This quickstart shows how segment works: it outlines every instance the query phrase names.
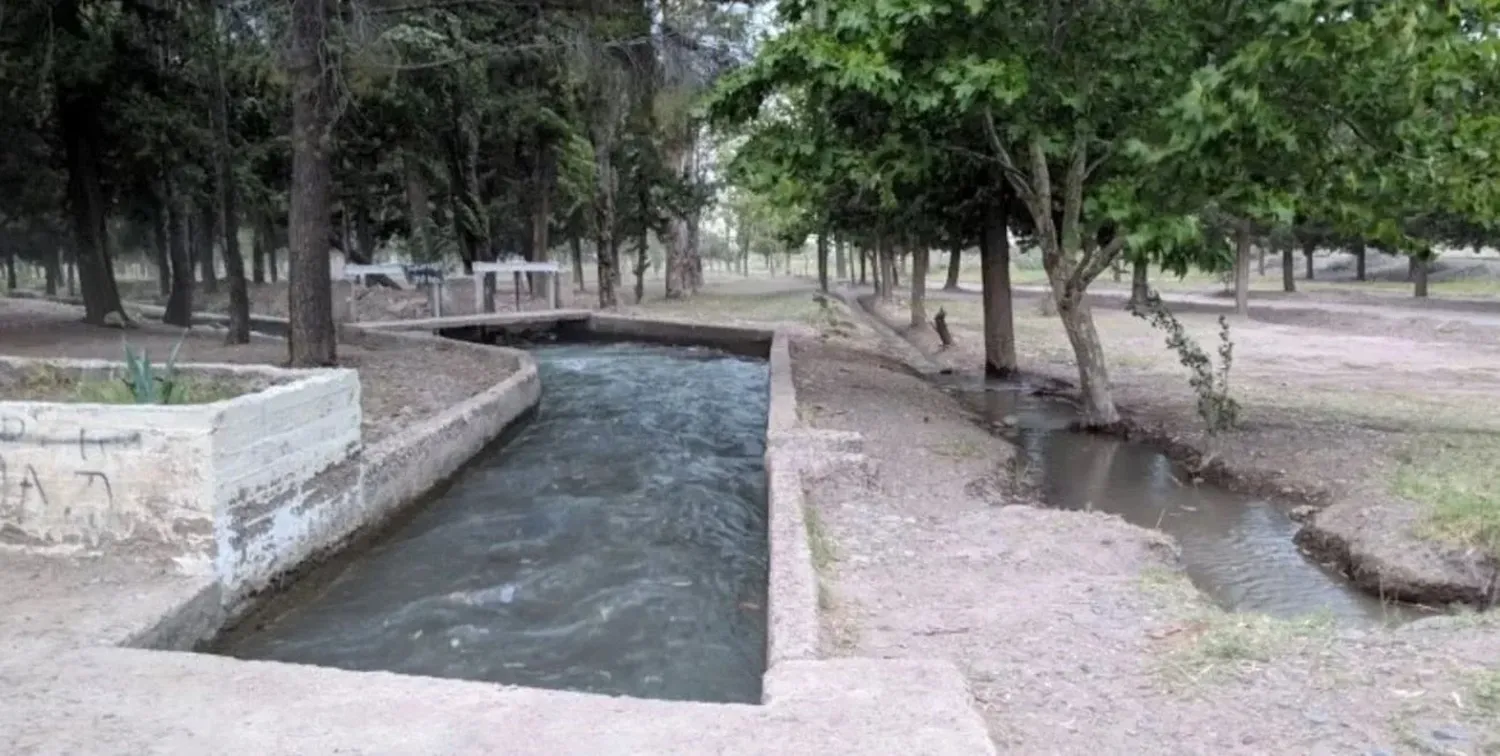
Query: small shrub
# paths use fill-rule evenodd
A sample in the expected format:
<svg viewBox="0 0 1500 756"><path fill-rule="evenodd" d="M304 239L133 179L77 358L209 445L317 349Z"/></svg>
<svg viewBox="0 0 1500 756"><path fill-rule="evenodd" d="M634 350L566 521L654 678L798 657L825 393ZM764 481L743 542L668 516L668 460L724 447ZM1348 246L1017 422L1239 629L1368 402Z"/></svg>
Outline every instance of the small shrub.
<svg viewBox="0 0 1500 756"><path fill-rule="evenodd" d="M1213 360L1186 331L1184 327L1165 305L1156 291L1149 291L1143 303L1132 302L1129 308L1132 314L1147 320L1154 327L1167 333L1166 345L1178 354L1180 362L1191 371L1189 383L1197 396L1197 412L1204 421L1210 435L1233 428L1238 420L1240 405L1230 394L1229 376L1233 360L1233 345L1227 318L1219 316L1220 332L1219 363L1216 368Z"/></svg>
<svg viewBox="0 0 1500 756"><path fill-rule="evenodd" d="M185 330L167 359L161 375L157 375L145 350L137 350L128 343L124 343L125 361L125 374L122 379L129 390L135 404L172 404L174 391L177 387L176 360L186 334Z"/></svg>

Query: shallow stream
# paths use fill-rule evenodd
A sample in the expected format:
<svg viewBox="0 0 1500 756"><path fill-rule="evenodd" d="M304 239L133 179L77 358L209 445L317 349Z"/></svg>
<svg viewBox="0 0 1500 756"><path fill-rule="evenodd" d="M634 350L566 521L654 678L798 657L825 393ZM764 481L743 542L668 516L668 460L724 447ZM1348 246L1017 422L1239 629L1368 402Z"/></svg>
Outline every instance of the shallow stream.
<svg viewBox="0 0 1500 756"><path fill-rule="evenodd" d="M1198 481L1150 445L1070 430L1077 417L1076 408L1063 400L1034 394L1024 385L955 375L940 377L940 386L957 396L1018 447L1014 475L1052 507L1079 510L1090 509L1117 514L1135 525L1163 530L1180 544L1183 565L1196 587L1227 610L1259 612L1285 618L1319 615L1360 622L1408 619L1416 616L1412 607L1387 604L1351 585L1343 576L1306 556L1292 540L1299 526L1277 504Z"/></svg>
<svg viewBox="0 0 1500 756"><path fill-rule="evenodd" d="M345 565L309 577L314 589L262 628L232 640L224 651L234 656L666 699L758 703L764 666L767 560L764 455L768 395L766 362L696 348L586 344L536 347L544 390L540 406L528 425L509 442L481 454L445 493Z"/></svg>

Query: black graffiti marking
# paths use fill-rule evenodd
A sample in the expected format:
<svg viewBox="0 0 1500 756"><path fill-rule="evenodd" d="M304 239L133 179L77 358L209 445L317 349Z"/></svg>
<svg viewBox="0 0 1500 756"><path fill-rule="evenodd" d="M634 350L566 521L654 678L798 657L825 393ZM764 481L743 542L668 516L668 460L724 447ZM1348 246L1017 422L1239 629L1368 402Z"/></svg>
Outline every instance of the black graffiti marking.
<svg viewBox="0 0 1500 756"><path fill-rule="evenodd" d="M25 435L26 429L26 423L24 419L16 416L4 416L0 418L0 442L14 442L19 440Z"/></svg>
<svg viewBox="0 0 1500 756"><path fill-rule="evenodd" d="M87 478L88 482L85 490L91 490L94 486L96 480L102 482L106 495L106 501L108 506L112 508L114 504L112 487L110 479L107 474L100 471L77 471L74 475Z"/></svg>
<svg viewBox="0 0 1500 756"><path fill-rule="evenodd" d="M78 435L63 437L59 436L51 437L32 436L11 438L0 434L0 442L18 442L27 446L49 446L76 445L80 451L80 455L87 459L86 447L92 446L101 451L108 447L135 447L141 444L142 437L140 432L135 432L110 435L95 435L86 430L80 430Z"/></svg>
<svg viewBox="0 0 1500 756"><path fill-rule="evenodd" d="M48 506L48 500L38 475L33 465L27 463L19 485L21 490L20 499L20 505L23 510L26 506L31 490L35 489L43 507Z"/></svg>
<svg viewBox="0 0 1500 756"><path fill-rule="evenodd" d="M112 446L123 447L136 447L140 445L142 435L138 432L108 436L95 436L91 438L89 430L85 428L80 428L78 439L79 454L82 460L88 460L88 450L90 446L95 446L100 457L107 456L107 449Z"/></svg>

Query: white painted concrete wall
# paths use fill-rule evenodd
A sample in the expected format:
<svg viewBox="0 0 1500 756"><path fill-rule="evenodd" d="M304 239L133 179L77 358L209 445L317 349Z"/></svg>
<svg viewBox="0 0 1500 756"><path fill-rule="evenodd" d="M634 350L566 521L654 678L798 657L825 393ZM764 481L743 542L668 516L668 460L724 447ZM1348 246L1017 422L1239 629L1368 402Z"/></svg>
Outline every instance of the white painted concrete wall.
<svg viewBox="0 0 1500 756"><path fill-rule="evenodd" d="M171 407L121 406L27 402L0 402L0 543L51 546L69 545L95 547L110 541L142 542L185 554L206 552L212 541L210 437L214 410L210 405Z"/></svg>
<svg viewBox="0 0 1500 756"><path fill-rule="evenodd" d="M229 588L265 580L309 551L319 539L318 515L325 500L359 495L358 477L330 486L325 473L341 465L358 467L361 416L357 375L351 370L288 371L256 366L184 365L185 370L225 373L285 383L225 401L199 405L162 406L0 401L0 543L47 550L100 548L115 543L176 560L187 573L213 574ZM110 362L49 360L45 363L66 369L108 370ZM37 361L3 358L20 370Z"/></svg>

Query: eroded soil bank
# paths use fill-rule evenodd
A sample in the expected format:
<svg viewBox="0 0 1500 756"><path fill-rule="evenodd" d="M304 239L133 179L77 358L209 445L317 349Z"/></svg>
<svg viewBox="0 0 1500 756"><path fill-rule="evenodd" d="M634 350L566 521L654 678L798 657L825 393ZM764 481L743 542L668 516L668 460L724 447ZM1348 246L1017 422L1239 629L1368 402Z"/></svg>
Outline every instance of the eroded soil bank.
<svg viewBox="0 0 1500 756"><path fill-rule="evenodd" d="M1462 495L1465 487L1483 487L1492 456L1500 452L1500 407L1485 397L1500 394L1500 349L1464 344L1371 336L1239 319L1230 321L1235 353L1232 381L1244 420L1236 430L1213 437L1204 432L1184 370L1163 344L1163 335L1121 310L1099 306L1093 313L1106 349L1114 395L1134 436L1158 445L1203 476L1244 492L1315 507L1298 538L1299 545L1346 572L1356 584L1376 595L1438 605L1456 601L1483 606L1496 600L1497 564L1493 555L1463 538L1471 528L1462 518L1446 520L1434 508ZM945 309L957 343L943 350L930 330L902 329L905 337L941 363L965 370L982 363L982 314L977 297L936 295L928 310ZM1076 383L1071 350L1057 318L1040 314L1029 300L1016 313L1017 342L1023 368L1054 380ZM1217 348L1218 322L1213 314L1190 313L1177 316L1205 348ZM903 301L875 306L887 323L904 324L910 318ZM1409 490L1431 494L1426 501L1401 495Z"/></svg>

